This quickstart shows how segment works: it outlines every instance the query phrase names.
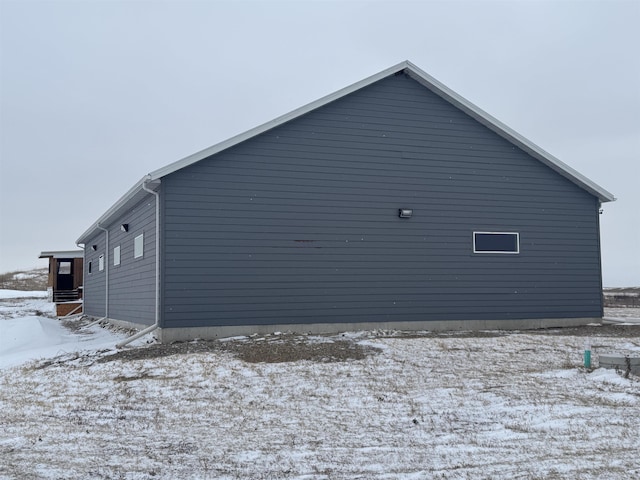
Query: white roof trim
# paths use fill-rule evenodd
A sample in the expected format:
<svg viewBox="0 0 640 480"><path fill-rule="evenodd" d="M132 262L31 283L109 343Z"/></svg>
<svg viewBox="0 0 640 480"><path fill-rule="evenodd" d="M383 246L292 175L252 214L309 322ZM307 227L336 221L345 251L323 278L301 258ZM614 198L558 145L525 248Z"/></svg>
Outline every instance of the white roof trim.
<svg viewBox="0 0 640 480"><path fill-rule="evenodd" d="M404 69L408 75L439 96L456 106L493 131L517 146L535 158L597 197L603 202L616 200L614 195L601 187L495 118L475 105L456 93L409 61L404 61L383 71L335 92L259 126L208 148L177 161L150 173L150 179L158 179L222 151L327 104Z"/></svg>
<svg viewBox="0 0 640 480"><path fill-rule="evenodd" d="M45 251L41 252L39 258L81 258L85 255L83 250L74 250L72 251Z"/></svg>
<svg viewBox="0 0 640 480"><path fill-rule="evenodd" d="M453 104L496 133L506 139L582 188L599 198L602 202L615 201L615 196L543 149L538 146L469 101L457 94L416 66L407 61L407 73L417 81L441 97Z"/></svg>
<svg viewBox="0 0 640 480"><path fill-rule="evenodd" d="M154 171L141 179L89 228L76 243L81 243L96 229L98 224L108 224L112 216L141 190L144 183L158 181L163 177L229 148L305 114L387 77L403 70L411 77L434 93L462 110L497 134L506 139L577 185L598 198L602 202L615 201L615 196L558 159L450 89L440 82L410 62L404 61L362 80L254 128Z"/></svg>
<svg viewBox="0 0 640 480"><path fill-rule="evenodd" d="M137 194L144 191L142 187L146 184L154 190L156 190L160 182L159 180L151 181L149 175L142 178L121 197L95 222L76 240L76 244L83 244L98 228L98 226L108 226L112 217L132 199Z"/></svg>

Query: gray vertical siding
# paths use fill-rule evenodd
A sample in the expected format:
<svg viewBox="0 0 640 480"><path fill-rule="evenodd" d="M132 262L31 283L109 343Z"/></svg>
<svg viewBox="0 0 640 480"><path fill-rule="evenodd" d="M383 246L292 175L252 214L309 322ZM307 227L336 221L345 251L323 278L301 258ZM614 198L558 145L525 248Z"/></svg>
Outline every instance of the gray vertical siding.
<svg viewBox="0 0 640 480"><path fill-rule="evenodd" d="M538 318L601 316L597 199L531 157L404 75L392 76L193 165L173 173L163 179L163 327L212 325ZM473 254L472 231L520 232L520 255ZM413 208L412 219L398 219L398 208Z"/></svg>
<svg viewBox="0 0 640 480"><path fill-rule="evenodd" d="M109 248L104 262L108 262L109 274L109 318L141 324L152 324L155 318L155 198L150 194L146 199L128 211L108 227L109 233ZM99 254L105 252L105 236L104 232L85 245L86 261L93 260L93 274L86 274L85 297L85 309L87 314L95 316L105 316L105 287L106 269L100 273L97 268ZM144 234L144 244L143 257L134 259L134 238L142 233ZM121 254L120 266L113 266L114 247L120 246ZM129 224L129 232L123 232L119 226L124 223ZM92 252L90 246L97 243L99 247L96 252Z"/></svg>

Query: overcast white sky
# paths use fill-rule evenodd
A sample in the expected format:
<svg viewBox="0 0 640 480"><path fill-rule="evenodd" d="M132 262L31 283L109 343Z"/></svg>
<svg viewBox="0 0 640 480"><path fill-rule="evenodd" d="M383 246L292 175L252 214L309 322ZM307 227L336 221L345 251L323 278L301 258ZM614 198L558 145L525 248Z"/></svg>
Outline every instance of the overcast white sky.
<svg viewBox="0 0 640 480"><path fill-rule="evenodd" d="M617 196L617 202L605 204L601 222L604 286L640 286L640 1L413 1L298 1L294 2L142 1L0 1L0 272L47 264L37 258L41 250L75 249L74 240L145 174L407 59Z"/></svg>

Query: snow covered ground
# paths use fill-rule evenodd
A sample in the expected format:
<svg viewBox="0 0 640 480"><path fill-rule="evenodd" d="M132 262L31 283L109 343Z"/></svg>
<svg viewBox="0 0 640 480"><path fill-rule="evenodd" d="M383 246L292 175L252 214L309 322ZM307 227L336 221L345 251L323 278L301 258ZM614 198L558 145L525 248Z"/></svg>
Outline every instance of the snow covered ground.
<svg viewBox="0 0 640 480"><path fill-rule="evenodd" d="M113 344L124 335L94 327L88 334L71 333L46 316L46 306L35 299L2 304L0 326L25 321L37 339L54 338L62 357L45 345L31 349L29 356L50 358L20 364L4 348L18 345L5 340L6 327L2 327L0 387L0 478L51 479L117 478L130 479L272 479L431 479L537 478L612 479L640 478L640 378L623 376L611 370L581 368L585 337L576 329L548 332L485 332L411 336L393 332L363 332L325 337L283 335L227 340L249 348L269 341L276 347L288 343L299 348L319 343L350 342L371 349L365 358L340 361L247 362L225 349L134 359L114 355ZM640 351L639 327L612 326L590 329L595 361L599 350Z"/></svg>
<svg viewBox="0 0 640 480"><path fill-rule="evenodd" d="M34 359L55 357L61 355L88 350L93 351L111 347L126 335L118 335L97 326L80 332L71 331L55 318L55 308L53 303L46 301L46 291L43 298L42 292L28 292L5 290L0 290L0 369L19 365Z"/></svg>
<svg viewBox="0 0 640 480"><path fill-rule="evenodd" d="M0 289L0 299L30 298L47 298L47 291L22 291L16 290Z"/></svg>
<svg viewBox="0 0 640 480"><path fill-rule="evenodd" d="M604 321L609 321L615 323L626 322L624 323L640 324L640 308L627 308L614 307L605 309Z"/></svg>

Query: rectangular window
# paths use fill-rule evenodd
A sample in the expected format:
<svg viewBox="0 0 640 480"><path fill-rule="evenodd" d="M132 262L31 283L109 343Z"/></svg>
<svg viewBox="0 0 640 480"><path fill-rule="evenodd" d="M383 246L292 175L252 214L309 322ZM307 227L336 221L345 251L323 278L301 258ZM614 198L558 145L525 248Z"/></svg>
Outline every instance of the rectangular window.
<svg viewBox="0 0 640 480"><path fill-rule="evenodd" d="M120 265L120 246L115 246L113 252L113 265L116 266Z"/></svg>
<svg viewBox="0 0 640 480"><path fill-rule="evenodd" d="M92 272L92 263L90 260L88 263L88 273L91 274Z"/></svg>
<svg viewBox="0 0 640 480"><path fill-rule="evenodd" d="M58 274L62 274L66 275L71 274L71 262L67 261L60 261L58 268Z"/></svg>
<svg viewBox="0 0 640 480"><path fill-rule="evenodd" d="M104 254L103 254L99 256L99 271L103 271L104 269Z"/></svg>
<svg viewBox="0 0 640 480"><path fill-rule="evenodd" d="M134 240L134 258L139 258L143 256L144 238L144 234L139 234L141 235L136 236Z"/></svg>
<svg viewBox="0 0 640 480"><path fill-rule="evenodd" d="M473 232L473 253L496 253L519 254L519 233L511 232Z"/></svg>

